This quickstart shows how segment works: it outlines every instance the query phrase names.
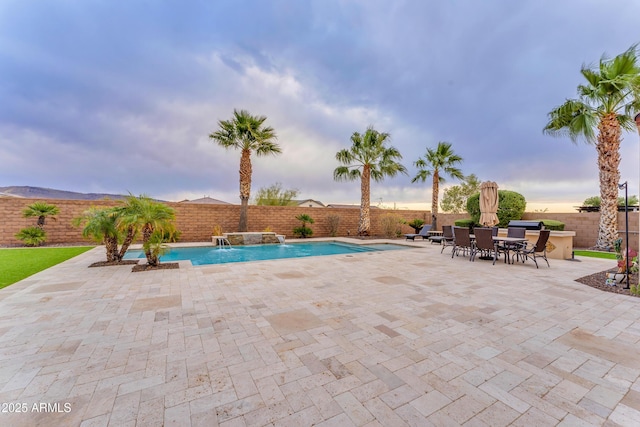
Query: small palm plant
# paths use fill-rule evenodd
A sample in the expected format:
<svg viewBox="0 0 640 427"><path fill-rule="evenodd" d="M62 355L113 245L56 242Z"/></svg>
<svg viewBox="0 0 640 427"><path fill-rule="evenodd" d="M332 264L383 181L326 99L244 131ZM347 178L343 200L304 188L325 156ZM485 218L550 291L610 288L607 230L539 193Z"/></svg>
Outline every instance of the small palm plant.
<svg viewBox="0 0 640 427"><path fill-rule="evenodd" d="M157 202L147 196L143 195L137 197L130 195L127 199L125 205L121 207L122 213L119 219L119 226L121 229L140 230L142 236L144 252L149 266L157 266L159 263L159 257L160 251L155 249L158 237L152 237L156 232L162 237L166 232L173 233L175 229L173 222L175 221L175 214L174 209L162 203Z"/></svg>
<svg viewBox="0 0 640 427"><path fill-rule="evenodd" d="M56 220L55 215L59 215L59 209L54 205L46 204L48 203L40 201L32 204L22 211L25 218L34 217L38 217L37 223L37 227L44 229L45 222L47 217L51 217L51 219Z"/></svg>
<svg viewBox="0 0 640 427"><path fill-rule="evenodd" d="M309 224L313 224L315 222L313 218L306 214L301 214L295 217L297 220L301 221L302 225L293 229L294 235L304 238L312 236L313 230L305 225Z"/></svg>
<svg viewBox="0 0 640 427"><path fill-rule="evenodd" d="M38 218L36 226L29 227L22 229L14 236L19 240L23 241L26 246L39 246L45 243L46 239L46 233L44 229L45 222L47 217L50 217L54 220L56 220L55 215L59 214L59 209L54 205L47 204L46 202L38 201L26 207L22 213L25 218L37 217Z"/></svg>
<svg viewBox="0 0 640 427"><path fill-rule="evenodd" d="M120 233L117 227L117 215L115 209L98 209L93 207L86 211L79 217L73 219L72 224L77 227L84 225L82 232L83 237L87 238L91 238L97 243L105 245L107 262L116 262L122 260L118 256L118 241L120 237Z"/></svg>
<svg viewBox="0 0 640 427"><path fill-rule="evenodd" d="M423 226L425 222L423 219L415 218L417 219L414 219L406 224L410 226L410 227L414 229L416 234L419 233Z"/></svg>
<svg viewBox="0 0 640 427"><path fill-rule="evenodd" d="M15 235L15 237L23 242L27 246L39 246L43 244L46 240L46 235L45 231L41 228L34 226L21 229L20 232Z"/></svg>
<svg viewBox="0 0 640 427"><path fill-rule="evenodd" d="M165 233L158 231L154 231L148 240L143 246L145 253L149 252L154 260L158 260L161 256L166 254L169 250L169 246L165 244L166 240Z"/></svg>

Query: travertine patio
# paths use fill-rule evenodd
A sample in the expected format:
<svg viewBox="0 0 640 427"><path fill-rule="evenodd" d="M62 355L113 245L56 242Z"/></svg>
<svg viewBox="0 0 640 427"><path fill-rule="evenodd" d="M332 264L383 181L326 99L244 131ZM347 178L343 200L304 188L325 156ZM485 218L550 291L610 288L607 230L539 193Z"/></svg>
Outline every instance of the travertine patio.
<svg viewBox="0 0 640 427"><path fill-rule="evenodd" d="M62 425L67 426L426 426L639 425L640 419L640 299L605 293L574 282L576 278L612 267L612 261L582 258L580 262L551 260L551 268L476 261L442 255L438 246L416 241L420 249L197 267L183 262L180 269L131 274L131 266L86 268L105 256L100 247L0 291L0 426Z"/></svg>

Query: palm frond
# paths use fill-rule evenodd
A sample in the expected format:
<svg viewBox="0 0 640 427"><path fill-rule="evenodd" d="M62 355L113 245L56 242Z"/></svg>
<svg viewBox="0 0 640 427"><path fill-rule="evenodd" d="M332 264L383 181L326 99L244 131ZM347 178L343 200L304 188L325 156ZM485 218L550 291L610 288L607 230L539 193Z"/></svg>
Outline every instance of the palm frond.
<svg viewBox="0 0 640 427"><path fill-rule="evenodd" d="M575 143L578 138L582 136L590 143L595 143L595 137L594 130L597 126L597 119L598 115L597 111L587 104L577 100L566 100L565 103L557 107L548 114L549 121L543 130L544 133L553 136L569 137Z"/></svg>
<svg viewBox="0 0 640 427"><path fill-rule="evenodd" d="M429 178L432 174L432 170L422 169L420 170L419 170L414 178L412 178L411 182L414 183L419 181L420 182L425 182L428 176Z"/></svg>
<svg viewBox="0 0 640 427"><path fill-rule="evenodd" d="M360 178L361 174L359 169L353 169L347 166L338 166L334 171L333 176L335 181L351 181L356 180Z"/></svg>

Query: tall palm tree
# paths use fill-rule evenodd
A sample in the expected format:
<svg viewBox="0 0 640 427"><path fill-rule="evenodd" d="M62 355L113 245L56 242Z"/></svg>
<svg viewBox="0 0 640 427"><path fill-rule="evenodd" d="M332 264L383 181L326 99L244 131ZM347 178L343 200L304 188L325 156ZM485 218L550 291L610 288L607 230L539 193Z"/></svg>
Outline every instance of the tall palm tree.
<svg viewBox="0 0 640 427"><path fill-rule="evenodd" d="M634 130L633 112L640 112L640 68L638 64L638 52L635 45L628 50L612 59L601 58L597 67L582 66L581 72L587 83L578 86L578 98L567 100L548 114L549 120L543 131L552 136L568 136L574 142L582 137L590 144L595 144L598 155L601 206L600 211L599 230L596 247L603 249L610 249L618 236L617 216L620 152L621 130Z"/></svg>
<svg viewBox="0 0 640 427"><path fill-rule="evenodd" d="M419 169L416 175L412 180L412 183L419 181L424 183L429 176L432 176L432 229L437 229L437 224L439 189L439 184L445 182L444 174L463 181L464 176L461 170L455 166L464 160L453 152L451 144L447 142L439 142L436 149L427 148L426 154L424 158L420 157L414 162L414 166Z"/></svg>
<svg viewBox="0 0 640 427"><path fill-rule="evenodd" d="M27 218L30 217L37 217L37 228L44 229L45 222L47 217L50 217L54 220L56 220L55 215L59 215L59 209L55 205L51 205L47 203L42 201L38 201L28 206L23 212L23 216Z"/></svg>
<svg viewBox="0 0 640 427"><path fill-rule="evenodd" d="M252 174L251 155L254 150L257 156L280 154L282 149L273 141L277 138L274 130L270 127L262 127L267 117L263 116L254 116L245 110L234 110L233 118L229 120L222 120L218 122L219 130L210 134L209 138L215 141L221 146L227 148L241 149L240 170L240 194L241 206L239 226L239 232L248 232L247 218L248 206L250 195Z"/></svg>
<svg viewBox="0 0 640 427"><path fill-rule="evenodd" d="M172 233L175 231L173 223L175 219L175 214L174 209L162 203L157 202L147 196L143 195L136 197L131 195L126 199L126 203L119 218L119 224L122 229L134 228L142 233L143 247L147 260L148 265L153 266L157 266L159 261L157 251L153 250L152 245L158 233L163 234L167 232Z"/></svg>
<svg viewBox="0 0 640 427"><path fill-rule="evenodd" d="M361 199L360 216L358 228L358 235L363 236L369 235L370 229L370 180L374 179L378 183L388 176L393 177L400 173L406 174L406 168L398 162L403 157L396 148L384 145L391 135L387 133L380 133L370 126L363 135L355 131L351 137L352 146L348 149L342 149L336 153L336 158L342 165L334 170L334 180L339 181L344 180L348 181L361 180Z"/></svg>

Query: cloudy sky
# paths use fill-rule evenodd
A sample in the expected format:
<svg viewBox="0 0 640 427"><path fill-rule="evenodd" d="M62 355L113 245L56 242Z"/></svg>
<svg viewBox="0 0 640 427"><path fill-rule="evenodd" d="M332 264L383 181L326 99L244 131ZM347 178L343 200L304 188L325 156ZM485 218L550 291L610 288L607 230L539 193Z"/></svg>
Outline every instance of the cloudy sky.
<svg viewBox="0 0 640 427"><path fill-rule="evenodd" d="M266 124L275 128L283 153L278 157L253 158L253 190L278 182L300 191L300 198L312 198L325 203L359 203L359 183L332 181L336 151L349 146L351 134L371 126L391 134L391 143L401 151L409 174L372 184L372 205L425 208L430 207L431 184L410 184L416 171L412 163L440 141L448 141L464 160L461 167L465 174L475 173L480 179L496 181L500 188L521 192L528 201L528 209L567 210L599 192L595 147L542 134L549 110L576 94L582 64L596 63L603 54L614 56L640 41L638 0L431 0L399 1L379 0L255 0L180 1L2 0L0 4L0 186L29 185L84 192L143 193L170 201L208 196L238 204L239 152L226 151L209 140L208 135L237 108L268 117ZM639 134L627 133L622 144L622 180L629 180L629 194L638 194Z"/></svg>

